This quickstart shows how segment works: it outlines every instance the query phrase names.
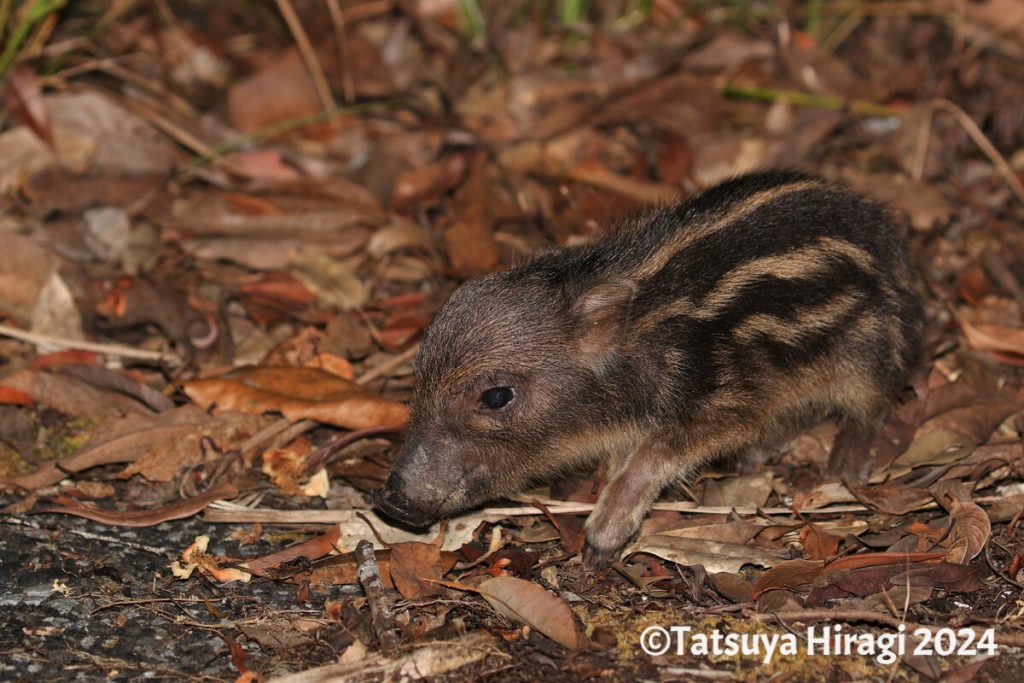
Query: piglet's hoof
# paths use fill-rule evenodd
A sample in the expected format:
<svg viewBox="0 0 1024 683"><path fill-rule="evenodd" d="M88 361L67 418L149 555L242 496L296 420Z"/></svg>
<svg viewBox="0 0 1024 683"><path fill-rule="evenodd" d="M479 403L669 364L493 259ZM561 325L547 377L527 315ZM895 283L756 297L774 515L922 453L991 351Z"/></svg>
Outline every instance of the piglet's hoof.
<svg viewBox="0 0 1024 683"><path fill-rule="evenodd" d="M615 554L615 549L605 549L594 546L588 541L585 545L582 556L583 562L586 567L591 570L596 569L606 564L612 560Z"/></svg>

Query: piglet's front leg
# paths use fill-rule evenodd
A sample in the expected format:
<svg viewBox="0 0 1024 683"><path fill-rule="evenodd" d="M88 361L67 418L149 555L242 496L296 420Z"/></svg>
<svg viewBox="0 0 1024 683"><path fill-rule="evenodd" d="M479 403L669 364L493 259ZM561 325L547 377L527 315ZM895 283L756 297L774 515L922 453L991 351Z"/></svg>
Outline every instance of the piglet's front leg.
<svg viewBox="0 0 1024 683"><path fill-rule="evenodd" d="M584 565L592 568L611 559L639 528L647 512L661 491L678 476L683 464L678 451L659 441L648 439L611 474L610 482L599 498L595 508L585 524L586 540L583 556Z"/></svg>

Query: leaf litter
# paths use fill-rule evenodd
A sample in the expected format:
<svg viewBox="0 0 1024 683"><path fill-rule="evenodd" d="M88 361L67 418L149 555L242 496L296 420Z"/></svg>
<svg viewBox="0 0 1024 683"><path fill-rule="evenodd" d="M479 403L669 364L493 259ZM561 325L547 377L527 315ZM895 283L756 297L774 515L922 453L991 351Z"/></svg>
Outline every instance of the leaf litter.
<svg viewBox="0 0 1024 683"><path fill-rule="evenodd" d="M809 3L705 7L680 3L490 3L268 2L64 7L28 0L11 4L26 32L2 71L7 116L0 120L0 441L6 594L19 596L23 609L116 615L209 656L150 658L159 647L124 642L113 659L86 646L68 648L13 611L4 620L58 671L76 667L96 675L300 680L382 680L443 675L453 680L689 676L999 680L1021 668L1022 515L1024 304L1024 153L1020 51L1012 0L972 3L951 13ZM779 165L806 168L888 201L924 282L928 321L922 373L875 443L869 483L850 487L822 475L835 429L815 429L783 448L743 463L725 462L665 491L638 535L613 565L591 572L581 566L582 524L602 477L570 478L424 531L397 528L375 514L365 494L387 476L413 389L412 357L432 314L465 278L507 267L542 249L586 241L637 208L670 200L745 169ZM647 625L782 630L769 620L843 623L847 629L883 629L898 622L995 631L1002 649L989 659L907 655L891 671L857 657L706 660L689 655L645 656L638 637ZM97 643L120 631L98 620L57 627ZM34 655L24 654L4 670L24 677ZM59 548L34 539L60 536Z"/></svg>

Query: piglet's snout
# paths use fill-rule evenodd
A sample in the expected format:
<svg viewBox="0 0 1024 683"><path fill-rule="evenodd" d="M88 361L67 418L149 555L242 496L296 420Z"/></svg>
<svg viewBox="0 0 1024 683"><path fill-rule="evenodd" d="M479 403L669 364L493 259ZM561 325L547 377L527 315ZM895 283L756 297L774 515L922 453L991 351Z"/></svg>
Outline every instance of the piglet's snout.
<svg viewBox="0 0 1024 683"><path fill-rule="evenodd" d="M405 449L394 466L384 486L372 492L371 497L374 505L391 518L412 526L427 526L441 517L441 507L452 494L452 482L446 481L443 468L437 468L422 446Z"/></svg>

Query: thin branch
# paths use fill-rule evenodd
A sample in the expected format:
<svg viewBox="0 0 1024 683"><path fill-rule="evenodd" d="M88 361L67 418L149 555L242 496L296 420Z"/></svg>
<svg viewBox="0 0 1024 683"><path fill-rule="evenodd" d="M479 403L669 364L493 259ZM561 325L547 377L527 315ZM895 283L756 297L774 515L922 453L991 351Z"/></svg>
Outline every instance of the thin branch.
<svg viewBox="0 0 1024 683"><path fill-rule="evenodd" d="M39 334L18 329L4 324L0 324L0 335L18 339L45 349L74 349L90 351L110 356L161 363L174 367L179 367L183 363L178 356L172 353L142 350L117 344L105 344Z"/></svg>
<svg viewBox="0 0 1024 683"><path fill-rule="evenodd" d="M306 67L313 82L324 111L331 111L338 108L322 67L305 30L290 0L276 0L277 5L295 41Z"/></svg>
<svg viewBox="0 0 1024 683"><path fill-rule="evenodd" d="M1020 202L1024 205L1024 186L1010 165L984 134L970 116L954 103L944 98L938 98L933 101L933 106L953 115L963 128L996 168Z"/></svg>

